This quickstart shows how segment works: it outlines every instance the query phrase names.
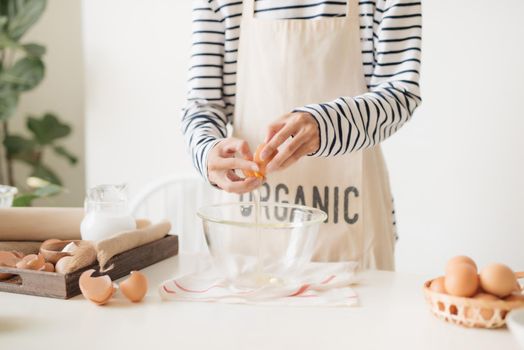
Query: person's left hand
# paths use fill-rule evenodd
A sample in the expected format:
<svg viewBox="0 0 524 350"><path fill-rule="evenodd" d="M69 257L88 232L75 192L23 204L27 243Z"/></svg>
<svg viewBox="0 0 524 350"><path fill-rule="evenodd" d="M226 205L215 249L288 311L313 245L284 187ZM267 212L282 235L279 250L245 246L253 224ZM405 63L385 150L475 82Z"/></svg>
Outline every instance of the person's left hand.
<svg viewBox="0 0 524 350"><path fill-rule="evenodd" d="M261 155L262 160L269 158L279 147L291 137L293 138L284 149L279 150L278 154L269 162L266 168L267 173L285 169L297 161L303 156L310 154L318 150L320 143L319 131L317 122L311 114L304 112L297 112L295 113L288 113L269 126L267 135L265 141L265 146L262 150Z"/></svg>

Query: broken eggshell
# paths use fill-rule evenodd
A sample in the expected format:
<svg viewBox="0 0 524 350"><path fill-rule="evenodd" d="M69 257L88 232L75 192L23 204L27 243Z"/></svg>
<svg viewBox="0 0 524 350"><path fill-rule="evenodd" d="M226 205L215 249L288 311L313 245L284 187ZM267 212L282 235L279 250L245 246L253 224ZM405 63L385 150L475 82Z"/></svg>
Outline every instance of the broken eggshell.
<svg viewBox="0 0 524 350"><path fill-rule="evenodd" d="M66 240L50 239L43 242L39 250L44 257L46 261L56 264L60 259L67 256L71 256L73 251L76 249L78 240Z"/></svg>
<svg viewBox="0 0 524 350"><path fill-rule="evenodd" d="M105 275L97 277L92 277L92 275L95 271L93 268L82 273L79 279L79 286L82 293L85 298L89 300L98 305L103 305L107 303L112 296L116 290L115 286L108 275Z"/></svg>
<svg viewBox="0 0 524 350"><path fill-rule="evenodd" d="M71 256L65 256L56 262L55 266L55 270L56 272L61 274L65 274L68 272L68 268L70 264L73 260L73 257Z"/></svg>
<svg viewBox="0 0 524 350"><path fill-rule="evenodd" d="M16 267L16 264L21 260L21 256L17 254L14 252L4 251L0 251L0 266L10 267L12 268ZM0 273L0 280L4 280L9 278L12 277L12 274L6 273Z"/></svg>
<svg viewBox="0 0 524 350"><path fill-rule="evenodd" d="M69 243L60 251L70 253L74 253L74 252L78 247L78 245L73 241Z"/></svg>
<svg viewBox="0 0 524 350"><path fill-rule="evenodd" d="M144 297L147 292L148 284L146 276L142 273L138 271L131 271L131 275L125 280L120 283L120 289L123 295L131 301L134 302L140 302Z"/></svg>
<svg viewBox="0 0 524 350"><path fill-rule="evenodd" d="M55 270L55 268L53 264L49 262L46 262L42 268L40 268L40 271L50 272L54 272Z"/></svg>
<svg viewBox="0 0 524 350"><path fill-rule="evenodd" d="M43 255L41 254L35 255L37 254L29 254L21 259L16 265L17 268L23 269L36 270L40 270L45 264L45 260Z"/></svg>

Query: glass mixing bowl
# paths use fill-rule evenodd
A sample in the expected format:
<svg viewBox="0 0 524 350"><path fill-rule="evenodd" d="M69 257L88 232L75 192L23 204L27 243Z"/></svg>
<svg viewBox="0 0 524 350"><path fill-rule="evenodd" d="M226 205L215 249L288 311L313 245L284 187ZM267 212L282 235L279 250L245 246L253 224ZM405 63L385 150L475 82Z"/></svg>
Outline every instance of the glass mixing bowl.
<svg viewBox="0 0 524 350"><path fill-rule="evenodd" d="M238 202L206 206L198 209L198 216L203 220L203 228L208 248L212 258L215 269L224 277L241 285L262 285L268 283L276 283L289 275L300 273L311 259L313 255L320 226L327 218L326 213L317 209L303 206L281 203L272 203L264 202L260 204L258 219L255 202Z"/></svg>

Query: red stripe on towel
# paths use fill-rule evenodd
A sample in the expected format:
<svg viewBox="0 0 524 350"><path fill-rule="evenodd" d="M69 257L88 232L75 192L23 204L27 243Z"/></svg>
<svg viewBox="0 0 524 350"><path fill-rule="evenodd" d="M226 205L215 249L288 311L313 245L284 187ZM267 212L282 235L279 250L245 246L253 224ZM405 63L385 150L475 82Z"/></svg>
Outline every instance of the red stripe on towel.
<svg viewBox="0 0 524 350"><path fill-rule="evenodd" d="M308 290L310 286L310 284L306 284L302 286L294 293L287 296L290 296L288 297L298 296Z"/></svg>
<svg viewBox="0 0 524 350"><path fill-rule="evenodd" d="M325 280L320 283L322 284L326 284L333 280L336 276L337 275L332 275L330 276Z"/></svg>
<svg viewBox="0 0 524 350"><path fill-rule="evenodd" d="M174 284L181 290L185 292L192 293L205 293L212 289L217 287L221 287L221 285L213 285L208 288L204 290L191 290L182 286L175 280L174 279Z"/></svg>
<svg viewBox="0 0 524 350"><path fill-rule="evenodd" d="M163 288L165 292L172 294L176 294L176 292L172 290L168 289L164 284Z"/></svg>

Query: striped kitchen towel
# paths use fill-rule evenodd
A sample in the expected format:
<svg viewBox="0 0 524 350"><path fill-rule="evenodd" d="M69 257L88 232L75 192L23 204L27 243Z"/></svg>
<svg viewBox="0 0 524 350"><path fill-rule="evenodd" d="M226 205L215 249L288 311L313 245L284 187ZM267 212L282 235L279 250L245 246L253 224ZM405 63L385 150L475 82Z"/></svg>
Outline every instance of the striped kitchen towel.
<svg viewBox="0 0 524 350"><path fill-rule="evenodd" d="M298 274L288 270L285 274L274 273L270 276L259 275L240 278L233 281L217 277L217 273L212 269L188 274L165 281L159 286L159 292L163 300L213 302L273 305L324 306L353 306L358 304L358 296L350 286L358 281L355 274L356 264L352 263L325 263L315 262L310 264Z"/></svg>

